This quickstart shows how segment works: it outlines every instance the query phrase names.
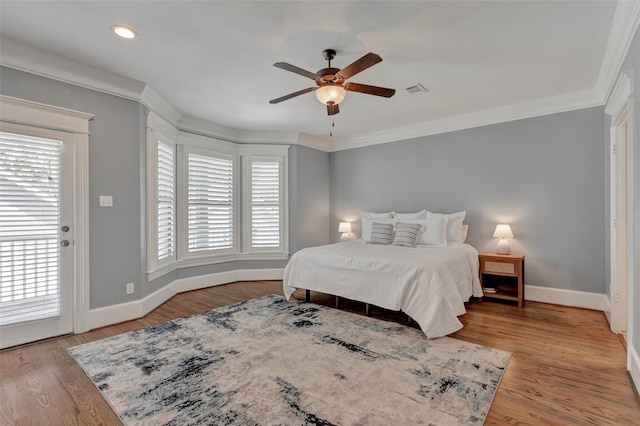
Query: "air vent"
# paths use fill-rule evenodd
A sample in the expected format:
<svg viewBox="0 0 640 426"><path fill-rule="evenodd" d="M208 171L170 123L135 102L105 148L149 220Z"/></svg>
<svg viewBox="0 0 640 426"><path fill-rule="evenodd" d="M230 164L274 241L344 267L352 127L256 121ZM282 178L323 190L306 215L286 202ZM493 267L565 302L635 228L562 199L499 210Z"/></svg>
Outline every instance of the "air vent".
<svg viewBox="0 0 640 426"><path fill-rule="evenodd" d="M408 92L412 95L419 95L425 93L429 92L428 91L424 86L420 84L416 84L416 85L406 88L407 92Z"/></svg>

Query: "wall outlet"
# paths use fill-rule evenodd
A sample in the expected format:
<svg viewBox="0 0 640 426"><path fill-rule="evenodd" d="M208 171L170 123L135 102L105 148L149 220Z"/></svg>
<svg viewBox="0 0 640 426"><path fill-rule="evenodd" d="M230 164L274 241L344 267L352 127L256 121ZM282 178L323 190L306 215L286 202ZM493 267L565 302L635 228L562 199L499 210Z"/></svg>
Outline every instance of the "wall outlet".
<svg viewBox="0 0 640 426"><path fill-rule="evenodd" d="M126 286L126 294L133 294L134 292L134 283L127 283Z"/></svg>

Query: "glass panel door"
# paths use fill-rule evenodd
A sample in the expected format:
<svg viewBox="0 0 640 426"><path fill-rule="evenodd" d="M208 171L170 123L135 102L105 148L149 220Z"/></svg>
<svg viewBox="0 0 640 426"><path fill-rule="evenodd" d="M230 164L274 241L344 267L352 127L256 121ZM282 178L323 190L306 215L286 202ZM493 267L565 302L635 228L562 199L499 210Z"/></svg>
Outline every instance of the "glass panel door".
<svg viewBox="0 0 640 426"><path fill-rule="evenodd" d="M0 131L0 346L4 347L50 337L71 332L73 328L72 302L73 226L70 222L72 208L67 196L72 180L70 157L71 151L65 142L71 135L63 133L2 123Z"/></svg>

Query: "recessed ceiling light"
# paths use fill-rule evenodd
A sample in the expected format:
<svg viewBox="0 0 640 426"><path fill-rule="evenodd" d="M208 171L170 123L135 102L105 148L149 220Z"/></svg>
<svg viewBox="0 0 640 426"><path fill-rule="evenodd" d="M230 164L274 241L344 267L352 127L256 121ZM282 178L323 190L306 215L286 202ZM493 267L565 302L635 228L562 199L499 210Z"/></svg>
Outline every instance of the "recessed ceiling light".
<svg viewBox="0 0 640 426"><path fill-rule="evenodd" d="M136 37L136 32L130 28L129 28L125 26L118 25L114 25L113 27L112 25L112 31L113 29L114 33L123 38L130 39L132 39Z"/></svg>

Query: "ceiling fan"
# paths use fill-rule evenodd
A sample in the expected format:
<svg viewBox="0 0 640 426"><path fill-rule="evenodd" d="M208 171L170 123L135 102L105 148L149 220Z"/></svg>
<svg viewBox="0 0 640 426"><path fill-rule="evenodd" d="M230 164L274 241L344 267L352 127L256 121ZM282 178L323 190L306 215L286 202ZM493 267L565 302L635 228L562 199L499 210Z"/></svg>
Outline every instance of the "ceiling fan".
<svg viewBox="0 0 640 426"><path fill-rule="evenodd" d="M285 62L277 62L273 66L313 79L318 87L311 87L271 100L270 104L276 104L300 95L314 91L318 100L327 107L327 113L331 116L339 113L339 103L343 101L347 91L356 92L390 98L395 94L395 89L386 88L350 82L344 83L347 79L382 61L379 55L372 53L368 53L345 68L340 69L331 67L331 63L337 52L332 49L327 49L322 52L324 57L328 62L328 67L321 69L315 73L310 72Z"/></svg>

